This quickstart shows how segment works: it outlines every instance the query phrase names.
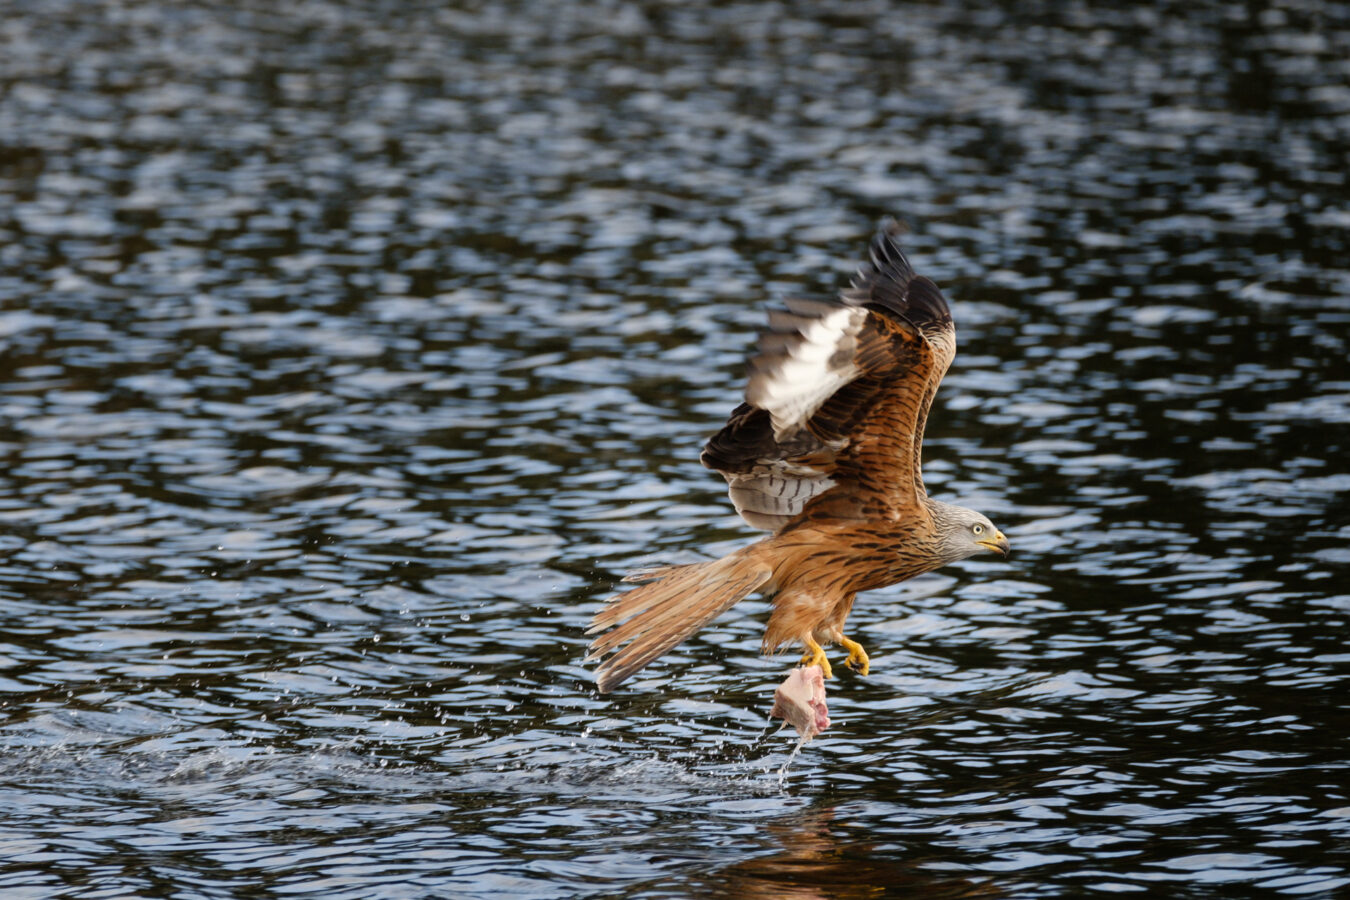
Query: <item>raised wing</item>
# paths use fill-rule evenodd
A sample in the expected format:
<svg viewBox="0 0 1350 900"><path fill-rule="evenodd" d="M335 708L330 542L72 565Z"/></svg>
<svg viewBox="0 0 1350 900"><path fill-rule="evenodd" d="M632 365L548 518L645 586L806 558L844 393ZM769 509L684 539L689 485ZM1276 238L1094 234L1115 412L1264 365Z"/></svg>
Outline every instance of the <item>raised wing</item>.
<svg viewBox="0 0 1350 900"><path fill-rule="evenodd" d="M880 231L871 243L872 262L835 301L788 300L786 311L773 311L758 354L751 361L746 400L705 447L701 460L724 475L737 510L751 526L777 531L800 517L898 518L915 513L924 492L920 471L921 440L928 407L956 349L951 314L938 288L926 278L916 277L896 242L894 225Z"/></svg>
<svg viewBox="0 0 1350 900"><path fill-rule="evenodd" d="M924 430L933 398L956 353L955 329L948 305L935 283L922 276L915 276L897 241L899 230L895 222L890 222L877 233L870 246L872 266L861 271L850 288L843 292L844 297L866 306L874 304L918 328L932 351L934 360L916 421L913 443L913 472L919 494L925 493L921 476L921 449Z"/></svg>

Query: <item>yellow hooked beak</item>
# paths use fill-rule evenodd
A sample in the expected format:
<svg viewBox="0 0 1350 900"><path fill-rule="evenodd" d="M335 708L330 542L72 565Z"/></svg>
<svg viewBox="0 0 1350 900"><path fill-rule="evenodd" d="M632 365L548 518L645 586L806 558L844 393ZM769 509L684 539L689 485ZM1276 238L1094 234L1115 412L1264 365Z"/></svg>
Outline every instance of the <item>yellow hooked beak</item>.
<svg viewBox="0 0 1350 900"><path fill-rule="evenodd" d="M990 539L979 541L976 543L992 552L999 553L1002 557L1007 558L1010 553L1010 545L1006 537L1001 531L995 530L994 536Z"/></svg>

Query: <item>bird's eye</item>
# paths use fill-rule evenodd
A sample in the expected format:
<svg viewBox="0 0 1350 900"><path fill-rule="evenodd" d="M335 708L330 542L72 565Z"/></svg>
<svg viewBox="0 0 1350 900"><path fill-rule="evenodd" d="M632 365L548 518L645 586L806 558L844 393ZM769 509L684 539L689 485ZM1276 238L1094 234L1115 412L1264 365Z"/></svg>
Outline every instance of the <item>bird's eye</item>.
<svg viewBox="0 0 1350 900"><path fill-rule="evenodd" d="M983 533L984 529L981 524L975 524L973 527L973 532L975 535L979 535Z"/></svg>

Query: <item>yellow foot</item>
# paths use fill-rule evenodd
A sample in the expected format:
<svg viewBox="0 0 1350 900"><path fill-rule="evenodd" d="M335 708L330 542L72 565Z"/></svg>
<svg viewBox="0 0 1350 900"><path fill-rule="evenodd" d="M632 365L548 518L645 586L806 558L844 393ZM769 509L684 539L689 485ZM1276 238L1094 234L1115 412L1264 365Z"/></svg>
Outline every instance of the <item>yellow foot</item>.
<svg viewBox="0 0 1350 900"><path fill-rule="evenodd" d="M840 644L849 651L849 655L844 664L860 675L864 676L868 675L870 668L869 658L862 645L842 635L839 639Z"/></svg>
<svg viewBox="0 0 1350 900"><path fill-rule="evenodd" d="M803 655L800 665L805 666L819 665L822 669L823 677L827 679L832 677L832 669L824 650L812 637L806 639L807 652Z"/></svg>

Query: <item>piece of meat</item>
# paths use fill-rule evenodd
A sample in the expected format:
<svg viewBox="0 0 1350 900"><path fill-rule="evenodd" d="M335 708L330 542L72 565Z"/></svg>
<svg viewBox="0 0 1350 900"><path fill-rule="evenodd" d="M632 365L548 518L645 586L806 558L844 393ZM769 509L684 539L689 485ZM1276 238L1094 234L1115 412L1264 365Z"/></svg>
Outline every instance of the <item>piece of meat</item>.
<svg viewBox="0 0 1350 900"><path fill-rule="evenodd" d="M794 668L775 692L771 717L781 718L794 727L802 737L803 742L809 741L830 726L822 668L818 666Z"/></svg>

